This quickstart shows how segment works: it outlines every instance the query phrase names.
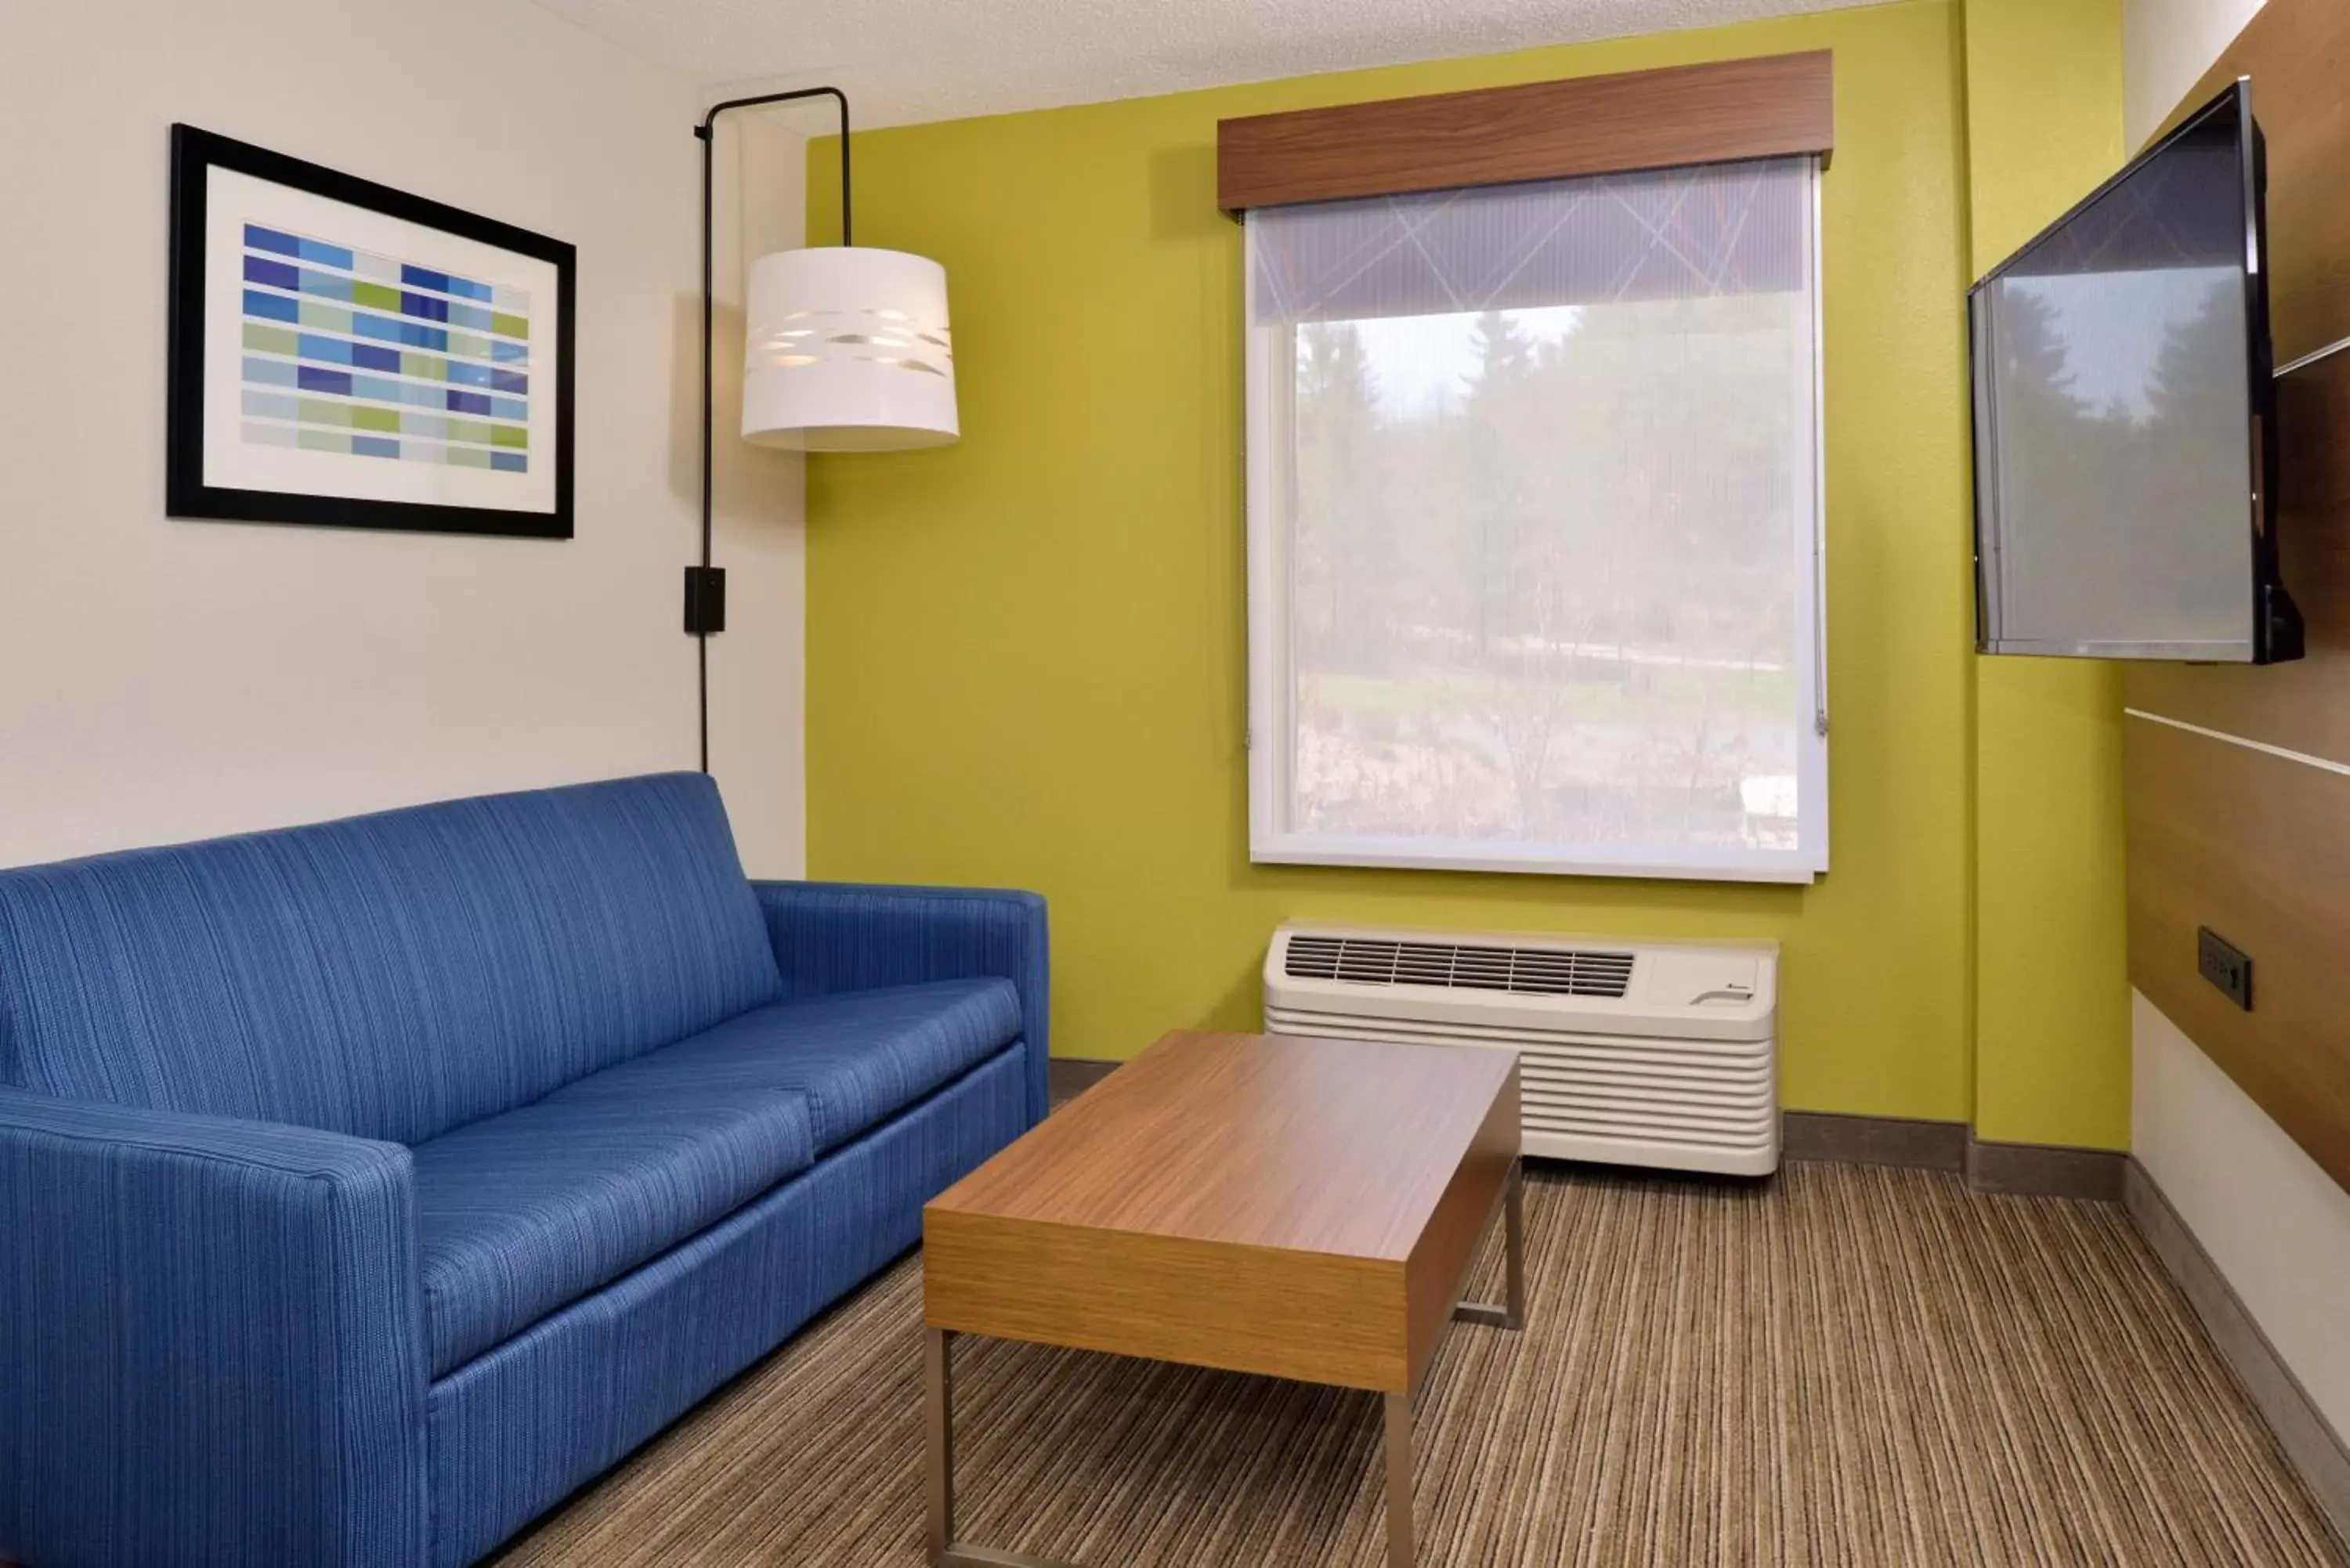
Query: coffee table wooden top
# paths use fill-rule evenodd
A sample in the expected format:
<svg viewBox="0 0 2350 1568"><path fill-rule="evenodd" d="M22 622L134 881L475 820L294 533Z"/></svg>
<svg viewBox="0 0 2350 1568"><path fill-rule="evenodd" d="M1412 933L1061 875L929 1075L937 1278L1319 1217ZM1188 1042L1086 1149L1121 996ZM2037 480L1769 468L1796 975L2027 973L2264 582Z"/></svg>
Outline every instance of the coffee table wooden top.
<svg viewBox="0 0 2350 1568"><path fill-rule="evenodd" d="M1170 1034L926 1206L925 1314L931 1326L1372 1388L1407 1388L1427 1361L1519 1148L1517 1059L1505 1050L1180 1032Z"/></svg>

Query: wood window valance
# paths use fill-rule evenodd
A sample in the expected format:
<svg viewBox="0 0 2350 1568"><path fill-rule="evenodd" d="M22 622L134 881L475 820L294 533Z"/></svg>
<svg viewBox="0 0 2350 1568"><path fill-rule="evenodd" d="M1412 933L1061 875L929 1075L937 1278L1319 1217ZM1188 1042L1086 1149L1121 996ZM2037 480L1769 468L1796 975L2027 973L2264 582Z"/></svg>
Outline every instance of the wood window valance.
<svg viewBox="0 0 2350 1568"><path fill-rule="evenodd" d="M1218 139L1218 204L1234 216L1250 208L1779 156L1831 153L1834 124L1831 54L1816 51L1374 102L1222 120Z"/></svg>

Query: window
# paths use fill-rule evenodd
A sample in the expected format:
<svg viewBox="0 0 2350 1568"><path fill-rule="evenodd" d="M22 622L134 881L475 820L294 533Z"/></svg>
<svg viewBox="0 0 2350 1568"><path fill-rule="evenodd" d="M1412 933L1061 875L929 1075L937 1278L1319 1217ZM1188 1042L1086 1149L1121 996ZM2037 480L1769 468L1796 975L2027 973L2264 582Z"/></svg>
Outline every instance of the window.
<svg viewBox="0 0 2350 1568"><path fill-rule="evenodd" d="M1252 857L1273 861L1789 881L1826 868L1825 720L1820 609L1816 160L1794 157L1249 211L1246 216Z"/></svg>

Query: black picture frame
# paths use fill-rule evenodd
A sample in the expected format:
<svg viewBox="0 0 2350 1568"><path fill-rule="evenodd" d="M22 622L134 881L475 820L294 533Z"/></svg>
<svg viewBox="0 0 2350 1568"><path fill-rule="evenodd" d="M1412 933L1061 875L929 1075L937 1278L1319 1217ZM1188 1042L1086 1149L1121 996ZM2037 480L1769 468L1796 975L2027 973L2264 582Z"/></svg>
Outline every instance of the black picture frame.
<svg viewBox="0 0 2350 1568"><path fill-rule="evenodd" d="M166 510L169 516L336 527L559 539L573 538L577 253L573 244L467 211L184 124L172 126L171 233L167 369ZM437 504L217 485L206 482L205 466L207 291L220 282L206 276L209 175L222 169L551 264L556 271L553 427L554 505L546 511Z"/></svg>

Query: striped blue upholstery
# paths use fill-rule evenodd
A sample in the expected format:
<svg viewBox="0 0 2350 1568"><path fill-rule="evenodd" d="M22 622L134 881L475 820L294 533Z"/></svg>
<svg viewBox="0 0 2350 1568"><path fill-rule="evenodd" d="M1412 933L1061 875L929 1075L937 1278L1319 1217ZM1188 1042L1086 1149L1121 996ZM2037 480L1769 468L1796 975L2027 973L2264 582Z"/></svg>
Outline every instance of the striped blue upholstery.
<svg viewBox="0 0 2350 1568"><path fill-rule="evenodd" d="M709 779L669 775L433 805L339 823L0 873L0 1555L53 1568L216 1568L257 1563L372 1568L469 1563L614 1460L919 1237L921 1203L1040 1118L1045 1106L1046 935L1043 901L1026 894L748 883Z"/></svg>
<svg viewBox="0 0 2350 1568"><path fill-rule="evenodd" d="M426 1532L423 1417L427 1391L408 1151L336 1134L0 1091L0 1556L49 1568L244 1568L261 1563L406 1568L423 1557Z"/></svg>
<svg viewBox="0 0 2350 1568"><path fill-rule="evenodd" d="M1029 1116L1040 1121L1049 1109L1048 932L1045 901L1035 893L993 889L764 881L753 883L781 968L785 996L800 997L954 979L1002 976L1014 983L1029 1052Z"/></svg>
<svg viewBox="0 0 2350 1568"><path fill-rule="evenodd" d="M469 1563L645 1440L706 1392L757 1359L816 1314L920 1239L920 1206L1027 1128L1025 1051L1012 1048L700 1236L514 1338L433 1385L429 1405L434 1568ZM776 1563L793 1561L786 1542Z"/></svg>
<svg viewBox="0 0 2350 1568"><path fill-rule="evenodd" d="M702 774L675 774L455 802L178 847L141 850L0 874L0 1061L11 1082L62 1096L284 1122L408 1143L532 1101L567 1082L775 1000L780 984L761 915L740 867L716 787Z"/></svg>
<svg viewBox="0 0 2350 1568"><path fill-rule="evenodd" d="M815 1157L806 1097L793 1090L644 1071L672 1053L665 1049L608 1069L526 1107L470 1125L415 1147L420 1256L433 1376L441 1375L702 1230L808 1166Z"/></svg>
<svg viewBox="0 0 2350 1568"><path fill-rule="evenodd" d="M572 1086L566 1095L623 1096L693 1084L748 1096L792 1090L805 1097L817 1151L834 1148L1021 1038L1023 1020L1016 990L1008 980L992 978L885 988L777 1003L752 1011L679 1044Z"/></svg>

